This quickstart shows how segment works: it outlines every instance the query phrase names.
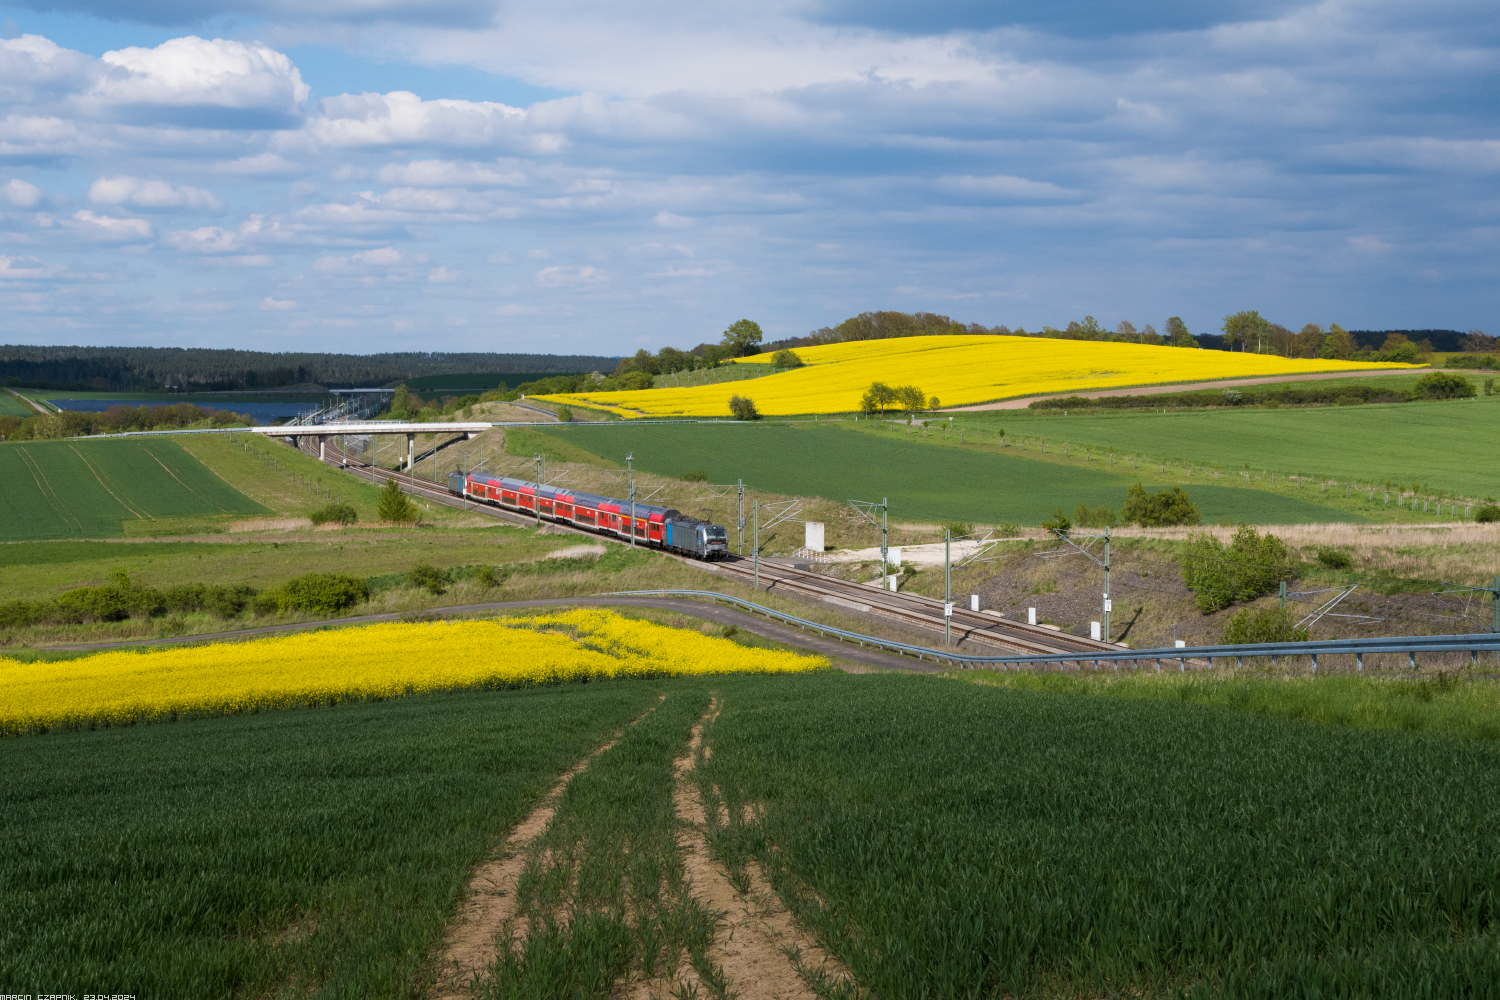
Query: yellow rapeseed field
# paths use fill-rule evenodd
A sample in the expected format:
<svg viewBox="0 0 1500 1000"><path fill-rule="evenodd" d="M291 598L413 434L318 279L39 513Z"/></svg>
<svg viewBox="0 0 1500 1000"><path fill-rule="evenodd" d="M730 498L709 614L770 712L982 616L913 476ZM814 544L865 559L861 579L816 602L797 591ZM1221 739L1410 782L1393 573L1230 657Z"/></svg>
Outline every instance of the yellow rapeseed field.
<svg viewBox="0 0 1500 1000"><path fill-rule="evenodd" d="M608 611L583 609L511 619L404 624L399 623L147 652L111 651L75 660L26 663L0 657L0 733L7 734L228 714L468 688L500 688L604 678L681 676L734 672L775 673L827 668L826 658L744 647L728 640L627 618Z"/></svg>
<svg viewBox="0 0 1500 1000"><path fill-rule="evenodd" d="M751 398L761 414L769 416L856 411L862 394L872 381L916 385L949 408L1030 395L1221 379L1385 368L1406 370L1410 365L1337 361L1288 359L1277 356L1119 343L999 336L931 336L845 343L795 349L807 366L753 380L689 387L620 392L596 392L538 397L556 402L607 409L627 417L729 416L728 399L735 392ZM748 362L770 362L770 354L741 359Z"/></svg>

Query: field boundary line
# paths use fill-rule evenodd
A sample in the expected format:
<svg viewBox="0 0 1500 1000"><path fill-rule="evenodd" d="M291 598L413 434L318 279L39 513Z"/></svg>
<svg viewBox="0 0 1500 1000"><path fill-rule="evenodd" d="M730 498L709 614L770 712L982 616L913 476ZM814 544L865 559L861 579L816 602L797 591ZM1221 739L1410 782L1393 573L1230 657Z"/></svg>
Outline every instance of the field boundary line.
<svg viewBox="0 0 1500 1000"><path fill-rule="evenodd" d="M524 941L524 933L518 936L514 925L518 883L528 861L524 849L548 828L567 785L597 757L611 749L621 739L625 731L647 718L667 697L661 694L656 705L652 705L565 771L538 804L507 834L498 853L493 851L473 869L465 883L462 907L444 929L442 958L438 960L436 997L440 1000L458 1000L469 995L468 987L492 964L498 952L498 939L506 934L513 944Z"/></svg>
<svg viewBox="0 0 1500 1000"><path fill-rule="evenodd" d="M18 447L17 451L21 456L44 498L49 498L53 505L63 516L66 521L71 521L76 527L79 532L83 531L82 523L71 513L52 487L40 465L25 447Z"/></svg>
<svg viewBox="0 0 1500 1000"><path fill-rule="evenodd" d="M77 450L76 446L70 443L68 447L76 454L94 476L101 486L115 498L125 509L133 514L139 519L145 519L156 520L153 516L139 512L112 490L105 480L89 461Z"/></svg>
<svg viewBox="0 0 1500 1000"><path fill-rule="evenodd" d="M215 507L225 513L235 513L207 499L178 477L175 472L162 461L146 444L142 443L141 448L157 462L170 476L191 493L207 504Z"/></svg>

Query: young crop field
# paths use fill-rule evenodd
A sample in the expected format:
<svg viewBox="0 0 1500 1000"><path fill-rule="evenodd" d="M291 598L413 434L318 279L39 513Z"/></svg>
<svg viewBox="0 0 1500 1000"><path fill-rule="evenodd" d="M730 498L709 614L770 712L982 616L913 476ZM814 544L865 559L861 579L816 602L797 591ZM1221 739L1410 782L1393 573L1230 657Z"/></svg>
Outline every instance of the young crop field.
<svg viewBox="0 0 1500 1000"><path fill-rule="evenodd" d="M1155 481L1149 470L1091 468L1040 461L997 450L940 447L904 432L860 432L853 425L809 424L748 425L739 423L546 428L539 431L599 455L635 454L635 468L673 477L689 470L705 471L711 483L733 483L741 479L755 489L797 496L817 496L839 501L890 498L892 516L899 519L952 519L986 523L1038 524L1059 506L1071 511L1079 502L1118 509L1129 486L1138 480ZM1363 520L1362 515L1293 496L1285 496L1257 489L1182 480L1208 523L1223 520L1273 524Z"/></svg>
<svg viewBox="0 0 1500 1000"><path fill-rule="evenodd" d="M183 1000L311 993L352 997L409 996L421 982L423 965L458 900L464 876L493 842L522 817L564 769L659 700L652 682L621 682L526 691L481 692L8 740L0 776L0 896L0 990L12 992L124 995Z"/></svg>
<svg viewBox="0 0 1500 1000"><path fill-rule="evenodd" d="M1397 997L1480 996L1500 981L1500 950L1496 946L1500 868L1490 832L1500 820L1500 794L1491 778L1500 762L1495 744L1344 728L1175 703L1012 691L891 676L819 678L724 689L722 712L709 730L704 792L722 791L723 809L709 798L706 815L722 817L711 842L732 869L753 858L796 912L875 996L1159 996L1366 996Z"/></svg>
<svg viewBox="0 0 1500 1000"><path fill-rule="evenodd" d="M171 440L156 438L107 441L18 442L0 445L0 482L7 484L0 496L0 541L79 537L116 537L126 533L126 523L188 517L268 513L267 509L226 483Z"/></svg>
<svg viewBox="0 0 1500 1000"><path fill-rule="evenodd" d="M1174 467L1190 461L1202 469L1221 468L1226 475L1238 475L1247 465L1258 476L1274 471L1282 478L1294 474L1381 486L1388 480L1408 485L1425 484L1431 491L1476 498L1500 494L1492 467L1479 456L1500 452L1500 396L1479 396L1474 399L1333 407L1172 412L1102 412L1010 411L957 415L952 426L973 431L1003 426L1008 435L1051 442L1048 459L1058 459L1065 440L1076 449L1084 447L1159 460L1165 456Z"/></svg>
<svg viewBox="0 0 1500 1000"><path fill-rule="evenodd" d="M933 336L843 343L796 349L806 366L744 383L735 383L539 397L555 402L603 408L627 417L729 416L728 397L738 392L750 396L763 415L857 412L863 391L874 381L917 385L929 396L938 396L944 406L968 405L1026 395L1300 373L1381 369L1404 370L1412 366L1339 361L1285 359L1277 356L1132 344L997 336ZM756 355L742 361L767 364L771 355Z"/></svg>
<svg viewBox="0 0 1500 1000"><path fill-rule="evenodd" d="M1328 715L1329 704L1372 699L1345 683L1327 697L1309 680L1238 700L1230 689L1187 693L998 687L939 677L819 673L620 681L509 691L476 691L6 740L0 802L11 822L0 828L0 986L49 992L120 993L184 1000L289 994L527 998L639 996L1113 997L1482 996L1499 980L1500 861L1489 844L1500 817L1497 740L1457 723L1492 709L1493 699L1390 680L1383 702L1446 705L1424 721L1432 736L1392 731L1360 710Z"/></svg>

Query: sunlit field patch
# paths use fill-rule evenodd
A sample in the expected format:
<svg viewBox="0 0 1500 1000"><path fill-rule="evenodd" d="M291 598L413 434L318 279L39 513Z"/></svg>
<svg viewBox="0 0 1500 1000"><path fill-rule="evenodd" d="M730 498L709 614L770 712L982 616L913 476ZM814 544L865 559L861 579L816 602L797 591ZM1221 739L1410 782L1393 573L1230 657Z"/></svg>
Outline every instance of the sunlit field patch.
<svg viewBox="0 0 1500 1000"><path fill-rule="evenodd" d="M1027 395L1221 379L1371 369L1409 369L1410 365L1324 360L1300 360L1268 355L1120 343L995 336L931 336L845 343L796 349L806 366L754 380L689 387L549 396L537 398L607 409L628 417L729 416L728 398L737 393L751 397L760 413L767 416L855 411L872 380L916 385L946 406L966 405ZM740 359L750 363L769 363L770 354Z"/></svg>
<svg viewBox="0 0 1500 1000"><path fill-rule="evenodd" d="M494 620L410 624L392 623L250 641L147 652L113 651L71 661L22 663L0 657L0 680L6 693L0 704L0 733L11 735L61 728L74 729L393 697L437 691L515 687L629 677L663 677L734 673L782 673L827 668L826 658L745 647L731 641L633 619L603 610L575 610L564 613Z"/></svg>

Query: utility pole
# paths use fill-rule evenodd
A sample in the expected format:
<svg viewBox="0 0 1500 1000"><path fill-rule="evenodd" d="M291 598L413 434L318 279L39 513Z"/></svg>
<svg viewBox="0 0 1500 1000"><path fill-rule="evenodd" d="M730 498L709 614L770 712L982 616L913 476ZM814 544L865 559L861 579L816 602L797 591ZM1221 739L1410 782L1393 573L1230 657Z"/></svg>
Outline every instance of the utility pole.
<svg viewBox="0 0 1500 1000"><path fill-rule="evenodd" d="M536 454L535 459L537 467L537 478L536 489L534 495L534 512L538 529L541 525L540 510L540 504L541 496L540 491L544 477L545 461L543 454Z"/></svg>
<svg viewBox="0 0 1500 1000"><path fill-rule="evenodd" d="M632 467L633 451L627 455L627 469L628 495L630 507L630 546L635 547L635 488L633 482L633 472Z"/></svg>
<svg viewBox="0 0 1500 1000"><path fill-rule="evenodd" d="M743 556L743 537L746 521L743 509L744 490L743 481L741 478L738 482L737 505L737 537L738 555Z"/></svg>
<svg viewBox="0 0 1500 1000"><path fill-rule="evenodd" d="M881 579L881 590L889 590L888 576L888 498L883 497L881 506L882 512L881 529L882 533L881 548L882 572Z"/></svg>
<svg viewBox="0 0 1500 1000"><path fill-rule="evenodd" d="M759 549L758 526L758 499L754 499L753 504L754 530L753 542L754 572L754 589L758 594L759 586Z"/></svg>
<svg viewBox="0 0 1500 1000"><path fill-rule="evenodd" d="M1111 641L1110 621L1112 602L1109 595L1110 559L1110 527L1106 524L1104 538L1104 562L1103 567L1104 575L1103 614L1103 636L1106 643Z"/></svg>
<svg viewBox="0 0 1500 1000"><path fill-rule="evenodd" d="M951 599L951 569L950 564L951 532L945 528L945 585L944 608L945 645L951 645L951 620L953 612L953 605Z"/></svg>
<svg viewBox="0 0 1500 1000"><path fill-rule="evenodd" d="M1285 611L1287 600L1287 582L1284 580L1280 582L1279 594L1280 604L1280 610Z"/></svg>

